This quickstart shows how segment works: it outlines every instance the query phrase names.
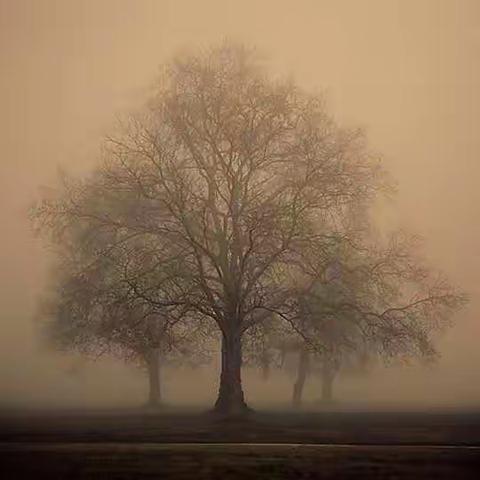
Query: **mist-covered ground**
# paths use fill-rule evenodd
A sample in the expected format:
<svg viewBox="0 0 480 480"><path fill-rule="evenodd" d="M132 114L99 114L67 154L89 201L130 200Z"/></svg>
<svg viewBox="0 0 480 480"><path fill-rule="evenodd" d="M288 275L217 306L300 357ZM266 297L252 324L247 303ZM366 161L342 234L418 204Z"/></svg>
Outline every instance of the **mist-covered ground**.
<svg viewBox="0 0 480 480"><path fill-rule="evenodd" d="M89 410L25 411L5 410L0 412L0 442L79 443L88 442L107 443L111 442L134 443L261 443L349 444L480 446L480 411L469 411L463 412L441 411L394 412L339 411L331 408L321 411L296 412L291 410L255 411L246 416L227 418L197 409L165 409L162 413L140 409L109 410L105 409Z"/></svg>
<svg viewBox="0 0 480 480"><path fill-rule="evenodd" d="M0 407L49 409L54 408L136 408L145 404L148 393L148 384L146 371L112 358L90 360L77 356L50 353L42 349L37 358L28 356L24 363L20 362L13 368L12 363L4 362L0 366L3 375L2 396L0 400ZM386 366L380 363L363 372L343 373L335 380L334 389L335 408L346 410L386 410L477 409L480 403L476 370L464 371L454 363L449 365L445 361L440 365L423 366L416 364ZM162 372L162 386L164 401L173 407L190 407L207 409L213 405L217 393L219 366L215 357L210 365L193 369L186 367L178 369L167 366ZM243 374L244 388L248 402L255 408L268 409L281 409L290 406L295 375L295 370L273 370L268 380L264 380L258 370L246 367ZM316 408L320 398L321 379L313 373L307 380L304 393L304 405L306 409Z"/></svg>

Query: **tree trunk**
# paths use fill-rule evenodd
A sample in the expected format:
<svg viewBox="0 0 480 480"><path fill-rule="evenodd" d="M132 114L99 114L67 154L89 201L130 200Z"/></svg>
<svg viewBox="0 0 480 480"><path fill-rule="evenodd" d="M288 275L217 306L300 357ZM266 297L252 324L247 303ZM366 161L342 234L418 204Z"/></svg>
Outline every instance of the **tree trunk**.
<svg viewBox="0 0 480 480"><path fill-rule="evenodd" d="M321 401L324 403L328 403L332 402L333 398L333 383L335 375L335 370L332 364L328 362L323 362L322 366L321 375Z"/></svg>
<svg viewBox="0 0 480 480"><path fill-rule="evenodd" d="M222 335L222 356L220 382L218 396L214 409L217 412L228 414L238 414L243 413L249 410L245 402L241 379L242 352L241 345L241 337L239 333L230 333Z"/></svg>
<svg viewBox="0 0 480 480"><path fill-rule="evenodd" d="M297 377L296 381L294 385L293 392L292 403L294 407L298 407L301 405L302 399L303 390L308 373L309 369L309 356L308 352L303 348L300 353L297 373Z"/></svg>
<svg viewBox="0 0 480 480"><path fill-rule="evenodd" d="M149 385L149 405L156 407L160 405L162 400L161 395L160 372L160 353L158 348L152 348L147 352L147 356L146 360L148 373Z"/></svg>

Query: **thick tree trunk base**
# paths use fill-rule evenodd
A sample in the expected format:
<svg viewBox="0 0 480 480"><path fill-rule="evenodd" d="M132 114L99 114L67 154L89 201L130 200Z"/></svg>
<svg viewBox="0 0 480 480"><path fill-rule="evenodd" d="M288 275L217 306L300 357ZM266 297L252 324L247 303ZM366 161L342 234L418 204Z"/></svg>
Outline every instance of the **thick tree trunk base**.
<svg viewBox="0 0 480 480"><path fill-rule="evenodd" d="M225 416L243 416L251 411L245 402L241 378L242 355L241 344L241 336L238 334L223 335L222 340L222 363L218 396L212 412Z"/></svg>
<svg viewBox="0 0 480 480"><path fill-rule="evenodd" d="M210 413L217 414L223 416L227 416L232 417L248 415L254 411L248 406L244 400L235 400L225 399L219 398L216 402Z"/></svg>

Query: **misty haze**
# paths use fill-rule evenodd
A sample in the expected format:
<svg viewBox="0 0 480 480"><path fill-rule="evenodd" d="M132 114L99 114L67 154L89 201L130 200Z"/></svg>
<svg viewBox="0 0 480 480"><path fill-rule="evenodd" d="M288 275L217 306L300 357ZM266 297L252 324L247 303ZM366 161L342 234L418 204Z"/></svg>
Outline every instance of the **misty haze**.
<svg viewBox="0 0 480 480"><path fill-rule="evenodd" d="M366 1L178 1L0 0L1 129L0 192L0 459L7 478L71 478L135 478L170 475L174 478L297 478L303 473L311 478L390 478L395 470L401 478L474 478L480 445L479 323L480 263L479 191L480 115L480 4L473 0Z"/></svg>

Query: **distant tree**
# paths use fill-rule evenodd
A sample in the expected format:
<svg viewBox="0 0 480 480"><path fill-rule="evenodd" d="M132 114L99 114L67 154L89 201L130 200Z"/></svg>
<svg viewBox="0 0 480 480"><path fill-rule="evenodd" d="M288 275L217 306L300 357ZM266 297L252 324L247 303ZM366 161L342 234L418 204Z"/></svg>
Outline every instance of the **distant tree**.
<svg viewBox="0 0 480 480"><path fill-rule="evenodd" d="M69 298L44 300L39 314L42 324L44 337L55 348L62 351L76 351L94 358L110 355L146 369L149 388L148 405L158 407L163 402L161 372L162 367L171 364L190 364L194 365L207 360L207 352L198 345L199 336L189 330L187 334L180 332L185 329L180 325L175 325L175 319L151 311L144 311L138 306L134 308L125 306L95 307L91 305L75 305L79 300L76 293ZM196 337L197 341L194 345L192 337Z"/></svg>
<svg viewBox="0 0 480 480"><path fill-rule="evenodd" d="M149 382L149 405L158 406L162 401L160 376L161 366L174 361L184 363L205 361L207 356L202 329L203 325L185 305L180 307L168 299L175 287L170 281L171 273L168 262L153 252L145 238L128 244L117 242L118 231L114 228L92 229L92 224L88 219L88 215L94 215L99 205L103 208L105 199L96 196L96 191L63 177L60 187L54 195L51 191L47 201L41 201L32 212L33 220L40 231L49 235L50 245L56 255L56 268L51 272L50 289L44 296L39 307L38 314L44 336L56 349L76 351L95 357L107 354L118 357L146 368ZM85 218L78 217L67 205L74 206L78 196L82 198ZM157 304L149 298L145 300L143 292L154 289L157 296L161 296L166 304ZM115 208L127 211L130 200L128 195L116 199ZM151 276L152 262L162 262L162 277L159 268L155 268L155 275Z"/></svg>
<svg viewBox="0 0 480 480"><path fill-rule="evenodd" d="M367 357L392 358L418 358L432 362L438 354L434 343L437 333L447 326L451 317L466 301L465 295L452 287L446 280L425 265L417 250L418 240L404 233L398 233L391 236L386 245L358 243L340 241L331 251L333 258L330 262L323 260L319 264L323 272L311 270L308 285L300 294L298 305L298 316L294 321L302 339L298 347L299 355L298 376L294 391L293 404L300 404L303 386L314 362L320 365L322 392L322 399L327 402L332 400L333 379L343 364L361 364Z"/></svg>
<svg viewBox="0 0 480 480"><path fill-rule="evenodd" d="M256 323L249 329L245 333L243 340L243 364L260 370L263 380L269 380L272 368L281 368L283 361L283 351L279 346L285 340L285 335L289 335L289 330L279 322L277 318L272 314L269 318L265 319L261 322ZM294 339L298 342L298 338Z"/></svg>

